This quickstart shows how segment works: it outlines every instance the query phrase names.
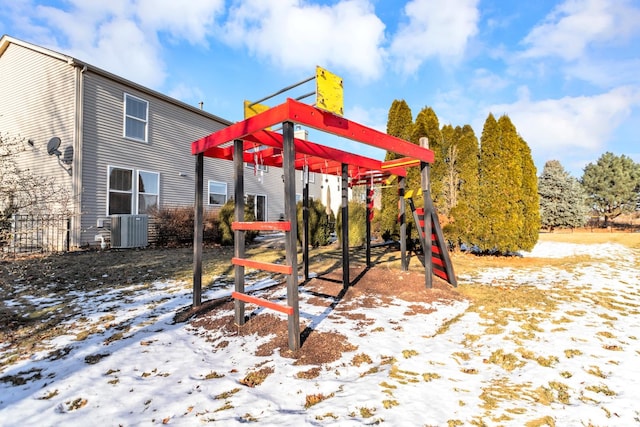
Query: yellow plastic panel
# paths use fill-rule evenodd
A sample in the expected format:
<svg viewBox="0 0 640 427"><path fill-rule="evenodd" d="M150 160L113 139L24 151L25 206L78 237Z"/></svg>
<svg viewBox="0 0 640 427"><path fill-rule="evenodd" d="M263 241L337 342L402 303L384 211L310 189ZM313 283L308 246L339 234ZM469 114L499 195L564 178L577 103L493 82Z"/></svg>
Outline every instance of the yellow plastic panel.
<svg viewBox="0 0 640 427"><path fill-rule="evenodd" d="M316 68L316 105L317 107L341 116L344 114L343 86L343 82L342 78L318 66Z"/></svg>
<svg viewBox="0 0 640 427"><path fill-rule="evenodd" d="M244 102L244 119L246 119L268 110L270 107L266 105L260 104L249 105L253 102L246 100ZM269 127L264 130L271 130L271 127Z"/></svg>
<svg viewBox="0 0 640 427"><path fill-rule="evenodd" d="M260 104L255 104L251 106L252 102L245 99L244 104L244 119L246 119L268 110L270 107L266 105Z"/></svg>

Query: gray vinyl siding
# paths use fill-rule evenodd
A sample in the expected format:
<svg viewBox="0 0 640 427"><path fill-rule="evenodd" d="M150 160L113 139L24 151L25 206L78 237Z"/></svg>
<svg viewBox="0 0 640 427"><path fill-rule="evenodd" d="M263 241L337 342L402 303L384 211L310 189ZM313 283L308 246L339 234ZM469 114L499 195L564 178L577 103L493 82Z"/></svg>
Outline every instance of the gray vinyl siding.
<svg viewBox="0 0 640 427"><path fill-rule="evenodd" d="M191 155L191 142L224 127L223 123L186 109L155 96L127 86L89 70L85 75L84 88L84 110L83 227L87 235L84 240L93 241L97 219L107 217L108 167L112 166L160 173L159 203L161 207L193 206L195 183L195 157ZM124 93L148 101L148 142L135 141L124 137ZM204 180L205 184L204 194L207 201L207 181L212 180L229 182L228 194L232 194L233 163L205 158Z"/></svg>
<svg viewBox="0 0 640 427"><path fill-rule="evenodd" d="M54 179L72 192L75 182L77 192L70 207L74 211L72 242L74 246L96 245L95 236L107 232L97 226L107 215L108 166L159 173L159 203L161 207L194 206L195 157L191 155L191 142L227 126L228 122L94 67L58 53L10 38L4 39L0 52L0 130L3 134L34 141L34 148L28 147L21 159L21 165ZM281 168L269 167L259 180L251 168L245 168L245 194L265 195L267 220L278 220L284 211L284 188ZM124 138L124 93L148 101L148 126L146 143ZM203 195L206 209L214 210L220 207L208 205L208 184L210 180L227 182L227 198L234 196L233 161L205 158ZM75 148L73 178L62 168L55 157L47 155L47 143L54 135L62 139L61 152L70 147ZM295 184L301 194L301 181Z"/></svg>
<svg viewBox="0 0 640 427"><path fill-rule="evenodd" d="M58 163L56 156L49 156L47 152L47 143L54 135L61 139L60 151L73 146L74 126L74 89L75 85L73 67L57 59L15 44L9 44L0 57L0 130L4 137L23 139L26 149L20 156L18 162L20 166L40 175L53 177L57 183L71 190L71 177ZM33 142L33 148L26 143L30 138Z"/></svg>

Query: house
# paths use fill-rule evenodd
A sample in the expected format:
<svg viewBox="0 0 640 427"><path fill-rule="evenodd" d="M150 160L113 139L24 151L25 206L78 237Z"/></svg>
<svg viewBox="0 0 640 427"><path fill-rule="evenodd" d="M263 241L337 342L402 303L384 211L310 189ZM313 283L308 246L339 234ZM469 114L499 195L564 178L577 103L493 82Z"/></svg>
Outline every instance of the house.
<svg viewBox="0 0 640 427"><path fill-rule="evenodd" d="M53 178L71 193L70 247L80 247L99 244L101 237L107 235L111 219L129 215L145 215L154 207L193 206L195 189L195 158L191 155L190 142L229 125L229 121L118 76L73 57L4 35L0 40L0 132L23 137L29 145L19 159L21 166ZM245 186L246 197L253 198L257 219L277 221L284 211L282 170L261 165L257 153L256 164L246 165L254 171L248 174ZM222 160L205 159L204 170L206 210L219 209L233 194L233 163ZM313 176L310 196L320 198L320 181Z"/></svg>

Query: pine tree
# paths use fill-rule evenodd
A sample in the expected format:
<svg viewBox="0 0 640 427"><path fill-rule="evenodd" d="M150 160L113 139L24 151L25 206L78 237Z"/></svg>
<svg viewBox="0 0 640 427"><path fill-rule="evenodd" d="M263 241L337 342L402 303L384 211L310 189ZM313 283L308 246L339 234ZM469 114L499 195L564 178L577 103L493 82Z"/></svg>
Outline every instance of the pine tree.
<svg viewBox="0 0 640 427"><path fill-rule="evenodd" d="M430 165L430 180L431 194L434 204L440 212L443 208L443 199L442 195L443 187L443 181L446 169L444 164L445 156L443 152L443 143L438 118L434 111L431 107L425 107L420 112L416 118L411 141L418 144L421 137L428 137L429 147L434 152L435 158L434 163ZM411 188L419 188L420 182L419 171L414 170L409 172L411 179L406 180L411 183ZM416 200L416 206L421 206L421 201Z"/></svg>
<svg viewBox="0 0 640 427"><path fill-rule="evenodd" d="M567 172L558 160L549 160L544 166L542 173L538 179L538 191L540 198L540 204L541 226L552 231L557 228L571 228L580 227L585 224L588 212L585 201L586 196L578 181Z"/></svg>
<svg viewBox="0 0 640 427"><path fill-rule="evenodd" d="M456 139L460 136L456 131L460 131L459 126L456 130L450 125L444 125L441 130L443 145L445 168L442 185L442 201L440 205L439 213L449 219L451 211L457 204L458 191L460 178L458 168L458 144Z"/></svg>
<svg viewBox="0 0 640 427"><path fill-rule="evenodd" d="M604 217L604 225L607 226L609 221L624 213L632 212L637 209L639 200L640 182L640 165L636 164L632 159L624 155L618 156L608 152L600 157L595 165L591 163L585 167L582 179L582 184L594 209Z"/></svg>
<svg viewBox="0 0 640 427"><path fill-rule="evenodd" d="M538 240L541 223L540 216L537 174L529 146L523 138L518 137L519 146L519 150L521 154L522 176L522 182L520 199L522 208L523 226L520 230L519 249L531 252Z"/></svg>
<svg viewBox="0 0 640 427"><path fill-rule="evenodd" d="M481 221L479 225L477 246L484 251L496 251L502 253L514 252L524 247L520 241L524 236L528 239L524 246L530 247L531 232L528 228L535 224L535 218L524 218L525 207L531 204L523 199L523 189L530 188L532 184L523 177L525 170L529 175L531 167L527 165L528 147L523 143L510 119L505 114L497 122L491 113L485 122L481 142L480 177L480 211ZM535 178L535 167L533 173Z"/></svg>
<svg viewBox="0 0 640 427"><path fill-rule="evenodd" d="M463 244L470 246L475 240L477 224L479 220L479 207L478 203L479 191L478 177L479 173L479 148L477 138L471 126L466 125L462 128L456 126L454 137L454 142L457 154L455 164L458 178L456 203L452 208L450 214L450 223L446 226L445 231L447 238L459 247ZM445 136L446 131L442 130Z"/></svg>
<svg viewBox="0 0 640 427"><path fill-rule="evenodd" d="M412 113L405 100L394 100L388 113L387 134L409 141L413 132L413 124ZM398 215L398 194L397 181L394 181L386 187L382 189L381 198L381 225L383 234L395 234L399 232L399 227L397 219ZM395 159L398 157L395 153L388 151L385 157L386 161Z"/></svg>
<svg viewBox="0 0 640 427"><path fill-rule="evenodd" d="M497 121L490 113L485 121L481 137L479 171L479 210L480 214L478 221L474 243L482 250L490 250L496 248L498 243L495 237L500 231L500 218L502 209L501 192L504 178L501 174L502 158L499 151L500 147L500 134Z"/></svg>

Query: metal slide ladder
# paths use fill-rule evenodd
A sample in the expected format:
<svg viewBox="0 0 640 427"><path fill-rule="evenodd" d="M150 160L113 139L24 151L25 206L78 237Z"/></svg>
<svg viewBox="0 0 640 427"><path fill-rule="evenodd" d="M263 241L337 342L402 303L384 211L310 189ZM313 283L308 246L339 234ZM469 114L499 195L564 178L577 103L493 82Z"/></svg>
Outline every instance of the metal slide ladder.
<svg viewBox="0 0 640 427"><path fill-rule="evenodd" d="M433 274L443 279L452 285L457 287L457 282L449 255L447 245L435 210L431 209L431 243L432 254L431 261ZM414 221L417 227L421 246L424 250L426 243L424 228L424 208L416 208L412 196L412 191L408 191L405 198L408 202L413 215Z"/></svg>

